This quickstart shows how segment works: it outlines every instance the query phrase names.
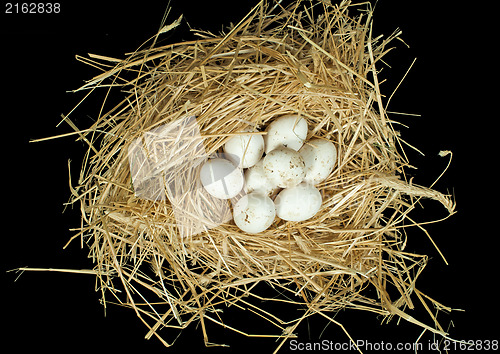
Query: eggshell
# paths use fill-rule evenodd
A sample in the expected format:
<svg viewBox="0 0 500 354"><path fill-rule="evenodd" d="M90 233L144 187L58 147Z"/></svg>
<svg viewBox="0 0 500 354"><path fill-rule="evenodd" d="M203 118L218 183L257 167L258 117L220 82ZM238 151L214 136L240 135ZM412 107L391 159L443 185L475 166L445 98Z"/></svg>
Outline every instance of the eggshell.
<svg viewBox="0 0 500 354"><path fill-rule="evenodd" d="M209 159L202 167L200 171L200 178L203 186L208 193L217 198L224 199L232 198L240 192L244 184L244 178L242 170L228 160L220 158L215 158L213 159Z"/></svg>
<svg viewBox="0 0 500 354"><path fill-rule="evenodd" d="M268 153L263 160L263 167L265 175L271 182L274 185L276 185L282 188L289 188L298 185L305 178L305 164L303 158L297 151L284 147L278 147L278 148Z"/></svg>
<svg viewBox="0 0 500 354"><path fill-rule="evenodd" d="M265 148L265 152L266 154L275 149L281 146L287 147L296 151L298 151L302 146L307 136L308 130L308 125L306 120L296 115L287 115L278 118L269 124L266 130L267 134L264 136Z"/></svg>
<svg viewBox="0 0 500 354"><path fill-rule="evenodd" d="M304 181L315 185L325 180L331 173L335 165L337 158L337 151L333 143L330 141L322 139L310 139L299 151L304 160L306 168L306 174Z"/></svg>
<svg viewBox="0 0 500 354"><path fill-rule="evenodd" d="M255 191L268 196L279 190L278 186L270 181L266 176L263 167L263 158L260 161L250 168L246 170L245 175L245 184L244 189L246 193L250 193Z"/></svg>
<svg viewBox="0 0 500 354"><path fill-rule="evenodd" d="M243 134L232 137L228 140L224 146L224 151L228 154L228 158L232 160L232 162L242 168L248 168L256 164L262 157L264 150L264 140L262 135L247 135Z"/></svg>
<svg viewBox="0 0 500 354"><path fill-rule="evenodd" d="M314 216L320 209L322 202L321 194L317 188L307 183L303 182L295 187L284 189L277 195L274 202L276 207L276 213L279 218L289 221L296 221L298 222L307 220Z"/></svg>
<svg viewBox="0 0 500 354"><path fill-rule="evenodd" d="M236 224L242 231L253 234L261 232L267 229L274 221L276 213L274 203L269 197L259 193L255 192L245 195L236 203L233 209L233 218Z"/></svg>

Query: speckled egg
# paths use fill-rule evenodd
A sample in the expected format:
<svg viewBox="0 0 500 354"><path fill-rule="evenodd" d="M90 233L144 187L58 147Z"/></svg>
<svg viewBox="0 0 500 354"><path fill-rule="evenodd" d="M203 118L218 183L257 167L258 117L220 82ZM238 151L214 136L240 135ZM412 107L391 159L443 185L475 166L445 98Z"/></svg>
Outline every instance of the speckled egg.
<svg viewBox="0 0 500 354"><path fill-rule="evenodd" d="M264 171L263 166L263 158L257 164L246 170L245 175L245 184L244 189L246 193L250 193L255 191L268 196L278 191L279 187L268 179Z"/></svg>
<svg viewBox="0 0 500 354"><path fill-rule="evenodd" d="M274 185L284 188L292 187L298 185L304 178L306 174L305 171L305 164L301 155L296 151L292 149L284 147L278 147L278 148L268 153L263 160L263 169L266 177Z"/></svg>
<svg viewBox="0 0 500 354"><path fill-rule="evenodd" d="M305 163L306 175L304 181L315 185L322 182L330 175L336 163L337 157L337 151L334 145L331 141L317 138L308 141L299 151Z"/></svg>
<svg viewBox="0 0 500 354"><path fill-rule="evenodd" d="M322 202L321 194L317 188L307 183L304 182L294 187L283 189L276 197L274 202L276 207L276 213L279 218L289 221L296 221L298 222L307 220L314 216L320 209Z"/></svg>
<svg viewBox="0 0 500 354"><path fill-rule="evenodd" d="M287 147L296 151L298 151L303 145L308 133L308 125L306 120L297 115L286 115L276 119L270 123L266 130L267 134L264 136L265 148L265 152L266 154L275 149L281 146Z"/></svg>
<svg viewBox="0 0 500 354"><path fill-rule="evenodd" d="M224 150L230 160L241 168L248 168L256 164L262 157L264 150L264 140L262 135L249 135L243 134L232 137L228 140L224 146ZM247 128L246 131L250 131Z"/></svg>
<svg viewBox="0 0 500 354"><path fill-rule="evenodd" d="M254 191L253 193L247 194L238 200L233 209L233 218L238 228L245 232L253 234L259 233L270 227L275 218L276 212L274 203L269 197Z"/></svg>

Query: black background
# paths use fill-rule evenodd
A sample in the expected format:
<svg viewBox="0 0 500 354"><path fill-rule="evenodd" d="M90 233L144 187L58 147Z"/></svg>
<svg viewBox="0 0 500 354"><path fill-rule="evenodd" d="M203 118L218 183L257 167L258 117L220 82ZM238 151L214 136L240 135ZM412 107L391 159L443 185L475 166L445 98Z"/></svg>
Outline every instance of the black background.
<svg viewBox="0 0 500 354"><path fill-rule="evenodd" d="M100 2L62 2L60 14L5 14L5 5L0 9L1 79L4 86L1 101L3 212L2 254L1 267L3 329L0 333L4 346L20 352L35 350L60 353L76 350L128 352L141 349L150 352L182 352L231 353L249 349L270 352L277 346L273 339L249 338L209 325L209 340L230 344L231 348L204 348L200 327L194 323L179 336L173 348L165 349L157 339L144 340L146 329L131 310L109 306L105 318L93 276L42 272L26 272L16 281L17 274L8 270L23 266L53 268L93 268L86 249L80 249L77 241L64 251L63 246L72 235L69 229L79 225L79 211L68 209L63 214L64 204L69 198L67 162L71 158L74 172L78 171L85 146L67 138L32 144L29 140L72 131L67 125L56 126L62 113L67 114L84 95L65 92L77 88L98 72L75 60L75 55L98 54L117 57L134 50L157 31L168 3L147 1L133 2L110 1ZM392 66L381 73L383 94L390 95L416 56L417 61L392 99L389 110L422 115L418 116L391 115L411 128L401 128L402 137L424 152L425 158L407 148L411 162L419 169L412 172L416 183L429 186L442 171L449 159L436 156L440 150L453 150L452 166L434 188L455 194L458 214L443 222L426 227L450 263L446 266L425 235L415 228L409 232L408 251L427 254L432 258L417 285L423 292L450 307L464 310L438 316L452 338L482 340L499 339L498 327L494 323L498 319L497 286L498 232L496 212L497 192L495 133L497 118L495 92L495 53L487 16L492 10L485 5L467 6L450 1L402 1L380 0L375 9L374 34L388 35L398 28L403 30L402 38L411 48L398 41L386 60ZM168 24L184 12L186 22L174 33L161 36L162 43L192 39L186 21L193 27L217 32L231 22L236 23L257 1L222 1L172 0ZM354 338L374 342L414 342L423 330L403 321L384 324L375 315L343 310L336 317ZM326 339L341 343L349 341L340 328L319 317L313 317L301 325L297 331L301 342ZM98 114L101 95L85 102L73 116L74 122L81 128ZM258 334L263 328L254 316L226 309L225 318ZM424 210L414 216L420 220L438 219L446 215L445 209L433 202L423 202ZM430 319L421 307L409 313L430 325ZM425 345L435 338L426 332L420 341ZM288 352L289 345L285 344L282 352Z"/></svg>

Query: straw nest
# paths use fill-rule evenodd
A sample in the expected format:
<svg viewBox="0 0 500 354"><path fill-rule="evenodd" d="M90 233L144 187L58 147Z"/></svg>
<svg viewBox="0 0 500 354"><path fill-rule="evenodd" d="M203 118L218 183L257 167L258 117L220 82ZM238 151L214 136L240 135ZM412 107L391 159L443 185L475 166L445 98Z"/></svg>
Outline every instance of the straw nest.
<svg viewBox="0 0 500 354"><path fill-rule="evenodd" d="M196 30L197 40L161 46L156 44L161 33L174 28L182 19L164 27L152 40L153 44L138 50L122 60L96 55L81 60L103 71L79 90L113 90L122 92L123 100L111 110L102 113L90 128L76 131L89 146L77 184L72 187L73 203L81 205L82 223L75 238L88 245L104 303L117 302L133 309L148 328L147 339L155 335L168 347L174 340L164 328L183 328L199 320L206 344L210 344L205 325L207 321L217 323L229 330L240 330L224 324L217 314L226 304L247 308L277 327L275 332L265 334L286 339L295 336L294 331L304 318L318 313L332 320L331 313L344 308L356 308L391 317L396 315L436 333L445 334L434 317L432 307L446 308L416 289L415 282L428 257L404 252L406 227L417 225L408 215L420 198L433 198L453 214L455 204L450 197L428 188L408 183L403 170L408 163L399 137L386 113L377 77L377 69L398 33L374 39L371 34L372 12L369 5L352 5L348 0L334 6L325 1L303 4L299 1L286 8L261 2L236 25L220 36ZM241 232L230 219L194 232L195 224L179 223L179 205L196 213L214 210L213 201L195 193L176 198L161 197L161 189L157 198L146 197L131 172L131 146L138 141L144 143L148 135L156 137L147 157L157 165L149 171L166 192L190 183L181 162L217 153L230 137L247 129L261 135L270 121L285 114L299 114L309 123L308 139L313 137L331 140L338 149L338 161L331 175L318 186L323 198L321 210L306 222L288 222L277 219L267 231L254 235ZM284 293L267 301L285 301L307 307L301 316L293 321L285 321L252 305L253 290L258 283L265 283ZM412 307L415 294L431 315L431 323L411 317L404 310ZM160 127L175 127L173 138L158 139ZM185 124L186 117L195 117L196 125ZM174 171L166 178L160 171ZM68 115L65 120L75 128Z"/></svg>

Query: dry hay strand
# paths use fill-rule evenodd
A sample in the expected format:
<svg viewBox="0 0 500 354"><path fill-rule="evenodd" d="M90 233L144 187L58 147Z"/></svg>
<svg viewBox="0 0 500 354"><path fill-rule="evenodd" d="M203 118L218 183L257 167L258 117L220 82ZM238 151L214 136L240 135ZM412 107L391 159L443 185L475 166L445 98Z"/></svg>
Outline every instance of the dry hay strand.
<svg viewBox="0 0 500 354"><path fill-rule="evenodd" d="M89 146L77 184L72 189L72 203L81 205L82 224L74 238L88 245L104 303L115 302L133 309L149 330L145 338L158 337L166 347L172 344L173 337L163 338L158 330L184 328L194 322L200 321L206 346L210 344L205 323L209 321L243 334L282 338L278 350L306 316L319 314L337 323L329 314L344 308L355 308L391 317L395 315L441 335L446 334L435 318L432 307L447 308L416 289L415 282L427 262L427 256L404 252L406 227L419 225L408 216L421 198L431 198L442 204L451 215L456 207L450 196L406 181L404 170L409 164L403 151L402 142L385 110L377 76L377 67L399 33L373 38L371 34L372 11L369 5L354 5L348 0L334 6L325 1L302 5L300 1L285 8L262 2L223 36L196 30L197 40L160 46L156 45L157 35L176 26L181 19L164 28L152 39L153 45L130 54L123 60L96 55L78 59L103 71L76 91L120 90L125 98L108 112L102 112L90 128L79 131L67 115L64 119ZM331 139L339 151L337 164L328 179L318 186L323 197L322 209L311 219L304 222L287 222L277 218L271 228L257 235L242 233L231 220L209 229L183 237L176 219L174 202L167 198L150 200L137 196L133 186L128 152L133 144L166 124L180 127L175 139L165 139L160 147L164 153L153 155L161 169L178 168L181 159L198 157L174 150L172 141L187 136L208 154L217 153L230 136L248 130L261 135L270 121L284 114L297 114L308 120L309 138ZM251 303L251 298L260 297L253 291L258 283L266 283L289 297L266 298L267 301L287 301L307 308L303 315L291 321L285 321ZM247 309L276 326L276 332L268 334L250 334L225 324L218 315L224 304ZM404 310L413 308L415 294L429 314L433 322L429 325L408 315ZM179 124L186 117L195 117L201 140L184 132ZM212 201L196 196L187 196L184 202L192 208L210 210Z"/></svg>

